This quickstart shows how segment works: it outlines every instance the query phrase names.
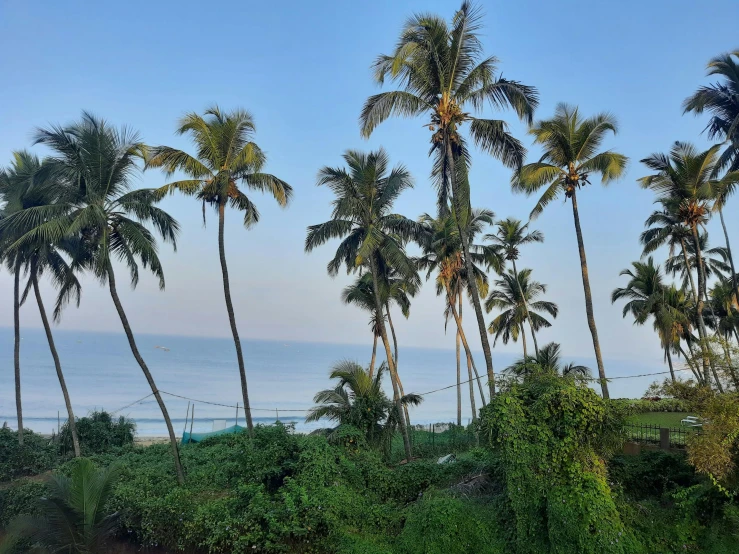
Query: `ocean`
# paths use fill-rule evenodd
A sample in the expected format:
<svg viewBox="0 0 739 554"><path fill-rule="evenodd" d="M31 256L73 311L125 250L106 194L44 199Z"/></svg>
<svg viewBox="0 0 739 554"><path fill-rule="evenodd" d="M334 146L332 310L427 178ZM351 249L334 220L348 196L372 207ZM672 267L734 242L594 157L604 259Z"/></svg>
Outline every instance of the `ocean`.
<svg viewBox="0 0 739 554"><path fill-rule="evenodd" d="M137 402L152 392L132 355L124 334L55 330L54 336L76 416L80 417L95 409L102 409L135 419L139 436L166 435L166 427L153 396ZM300 432L326 426L319 422L306 425L304 418L315 393L332 385L328 377L332 364L345 358L367 364L371 354L371 344L358 345L251 340L242 340L254 423L292 422ZM161 391L195 399L194 432L212 431L215 420L224 420L228 426L236 422L236 403L242 404L240 382L233 341L229 339L146 335L136 335L139 348ZM56 432L59 419L64 423L66 411L44 332L40 329L23 329L21 333L21 373L24 426L40 433ZM456 384L455 350L405 347L400 344L399 371L406 392L423 393ZM0 422L16 428L13 370L13 331L8 328L0 328ZM412 424L456 421L456 386L426 396L422 404L411 411ZM615 380L610 386L612 397L638 397L654 378ZM662 367L644 367L632 361L606 359L609 376L629 375L666 370ZM187 399L163 395L177 435L183 433L188 403ZM495 369L500 371L520 355L493 351ZM463 424L471 419L468 385L462 385ZM484 359L479 351L475 356L477 367L484 374ZM594 359L576 358L577 362L595 367ZM245 425L243 407L238 414L239 424ZM466 367L463 363L463 380L466 380ZM378 349L378 362L384 358Z"/></svg>

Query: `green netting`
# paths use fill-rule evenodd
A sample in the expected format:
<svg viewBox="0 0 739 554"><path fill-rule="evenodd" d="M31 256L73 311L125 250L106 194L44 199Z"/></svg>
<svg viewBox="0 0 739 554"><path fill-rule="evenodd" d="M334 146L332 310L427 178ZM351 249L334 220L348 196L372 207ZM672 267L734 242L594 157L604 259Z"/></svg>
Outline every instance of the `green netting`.
<svg viewBox="0 0 739 554"><path fill-rule="evenodd" d="M182 444L193 443L197 443L214 436L237 433L245 429L245 427L235 425L217 431L202 433L190 433L186 431L183 433Z"/></svg>

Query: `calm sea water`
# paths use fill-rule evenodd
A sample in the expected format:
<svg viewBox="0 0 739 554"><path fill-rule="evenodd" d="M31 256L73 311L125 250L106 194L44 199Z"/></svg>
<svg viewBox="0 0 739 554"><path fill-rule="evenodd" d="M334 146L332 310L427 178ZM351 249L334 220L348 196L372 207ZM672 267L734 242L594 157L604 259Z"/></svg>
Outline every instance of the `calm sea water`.
<svg viewBox="0 0 739 554"><path fill-rule="evenodd" d="M299 430L309 430L323 425L304 423L305 410L311 407L314 393L331 385L328 374L333 363L344 358L368 363L372 345L355 345L243 340L249 390L255 422L293 421ZM142 335L137 335L137 342L160 390L196 399L194 431L211 431L214 419L225 419L228 425L235 423L237 402L241 403L241 392L233 341L227 339ZM79 418L95 408L114 411L147 395L151 392L123 334L55 330L55 339L75 412ZM23 329L21 347L22 395L25 427L45 434L57 429L57 413L64 422L66 410L43 330ZM455 350L400 347L399 368L405 391L421 393L456 383ZM0 328L0 422L16 427L13 375L13 329ZM411 412L412 423L455 421L456 417L456 387L425 396L425 402ZM156 402L150 398L117 412L136 420L139 435L164 435L166 429ZM178 435L183 432L188 400L165 395L164 399ZM611 387L612 397L640 395L652 379L614 381ZM625 375L664 370L660 367L642 367L632 362L607 360L610 376ZM494 352L496 371L510 364L517 355ZM470 419L469 390L463 385L463 423ZM475 357L478 368L484 368L484 360L479 352ZM235 407L210 406L205 401L227 404ZM582 363L595 367L594 360L577 359ZM239 413L239 423L244 425L243 408Z"/></svg>

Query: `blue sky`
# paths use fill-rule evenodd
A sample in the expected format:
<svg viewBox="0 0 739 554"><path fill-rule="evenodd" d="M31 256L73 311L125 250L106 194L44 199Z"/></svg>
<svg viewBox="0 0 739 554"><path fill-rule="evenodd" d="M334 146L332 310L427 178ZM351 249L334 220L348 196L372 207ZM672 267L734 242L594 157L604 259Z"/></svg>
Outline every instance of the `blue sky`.
<svg viewBox="0 0 739 554"><path fill-rule="evenodd" d="M361 343L370 340L365 315L341 304L338 297L347 277L328 278L324 267L334 252L329 245L304 255L305 228L328 218L330 193L314 186L319 167L338 164L344 149L386 147L393 162L403 162L416 178L416 187L398 200L397 211L411 217L434 210L434 195L429 182L428 133L419 120L394 120L381 125L369 141L359 137L358 115L366 97L377 91L368 68L377 54L389 52L406 17L414 11L433 11L451 17L459 2L234 2L26 2L8 0L0 4L0 99L0 163L6 163L12 150L27 147L34 127L73 121L83 109L138 130L146 142L192 149L186 138L173 136L177 118L187 111L200 111L215 102L224 108L245 107L256 117L258 142L269 154L268 169L291 183L295 190L293 205L282 211L269 198L254 197L264 217L255 230L245 231L236 212L227 215L227 247L236 312L243 338ZM500 57L503 75L537 87L542 98L537 117L549 117L560 100L579 105L584 115L606 110L617 115L621 131L606 144L631 157L626 177L605 189L596 183L581 194L579 201L601 343L606 356L662 363L657 340L650 328L635 328L609 300L612 289L624 282L617 273L640 255L637 238L652 207L652 194L639 189L634 180L646 173L637 160L668 148L675 139L709 145L700 133L706 120L682 115L681 100L706 81L703 68L711 56L737 47L733 1L673 2L486 2L483 37L486 52ZM219 336L228 335L217 255L215 218L203 229L199 204L189 198L171 197L162 203L184 226L177 253L161 249L168 289L160 293L153 278L143 279L135 293L126 289L122 299L138 332ZM559 303L561 312L552 329L542 333L541 341L558 340L570 356L590 356L592 349L586 319L570 204L553 204L535 223L547 242L525 248L520 266L533 268L535 278L549 285L548 299ZM474 206L493 209L498 216L526 218L535 199L510 193L510 170L477 151L471 175ZM441 301L427 285L414 303L409 321L397 322L400 344L452 348L454 336L444 336ZM107 292L87 279L81 308L66 310L62 328L118 331L119 325ZM12 280L5 271L0 274L0 325L12 325ZM495 114L509 121L515 134L530 146L525 127L509 112ZM141 187L164 184L163 174L151 170L141 178ZM739 244L739 228L731 206L726 217L733 240ZM23 325L40 325L33 308L22 312ZM520 343L496 346L497 350L517 353ZM717 228L712 234L714 246L722 242Z"/></svg>

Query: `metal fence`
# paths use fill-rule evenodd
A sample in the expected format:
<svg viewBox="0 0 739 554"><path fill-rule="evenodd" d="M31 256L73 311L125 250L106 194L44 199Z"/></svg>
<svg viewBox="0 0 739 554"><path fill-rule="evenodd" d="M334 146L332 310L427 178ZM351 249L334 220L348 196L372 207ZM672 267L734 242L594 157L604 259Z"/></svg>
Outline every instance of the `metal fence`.
<svg viewBox="0 0 739 554"><path fill-rule="evenodd" d="M688 436L698 431L691 428L664 428L657 425L647 424L627 424L624 426L628 440L636 442L660 445L661 447L678 448L684 448L686 444Z"/></svg>

